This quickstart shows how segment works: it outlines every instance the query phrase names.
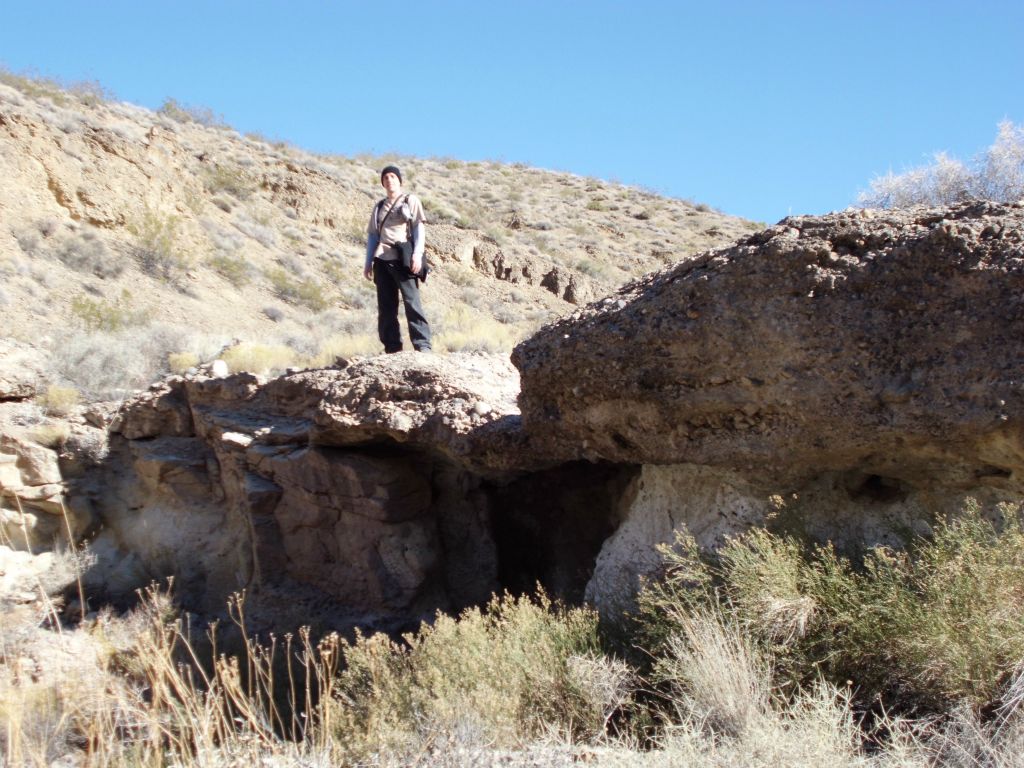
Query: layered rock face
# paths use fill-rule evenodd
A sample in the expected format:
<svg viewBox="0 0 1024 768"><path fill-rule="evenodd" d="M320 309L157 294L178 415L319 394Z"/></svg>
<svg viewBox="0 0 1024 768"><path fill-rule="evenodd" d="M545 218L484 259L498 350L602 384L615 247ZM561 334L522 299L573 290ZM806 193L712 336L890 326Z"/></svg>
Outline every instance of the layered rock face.
<svg viewBox="0 0 1024 768"><path fill-rule="evenodd" d="M507 361L481 356L441 357L408 353L359 361L345 368L300 372L265 383L246 373L219 379L200 376L170 379L127 405L111 423L113 461L77 489L92 498L106 526L93 545L100 557L91 579L111 591L130 588L143 574L176 576L176 589L187 603L216 614L231 593L244 589L280 621L282 612L299 623L317 622L332 626L400 623L484 599L496 586L496 562L486 497L471 493L481 476L508 463L506 419L514 414L518 377Z"/></svg>
<svg viewBox="0 0 1024 768"><path fill-rule="evenodd" d="M1020 496L1024 471L1024 206L979 203L946 210L852 211L820 217L791 218L728 249L708 253L627 287L571 318L548 327L519 346L512 356L522 375L521 407L525 428L549 454L646 465L623 515L626 521L601 554L588 595L598 602L622 591L649 567L650 547L684 524L710 547L730 533L784 512L818 536L872 544L917 527L957 506L967 493L990 500Z"/></svg>

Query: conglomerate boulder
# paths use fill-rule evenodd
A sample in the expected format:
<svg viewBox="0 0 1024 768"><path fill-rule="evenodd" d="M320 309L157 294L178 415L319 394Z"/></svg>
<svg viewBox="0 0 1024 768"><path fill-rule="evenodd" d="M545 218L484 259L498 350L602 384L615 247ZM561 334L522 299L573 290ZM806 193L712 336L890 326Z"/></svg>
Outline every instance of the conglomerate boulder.
<svg viewBox="0 0 1024 768"><path fill-rule="evenodd" d="M700 464L733 469L749 477L793 480L850 468L925 477L938 465L962 485L1024 476L1024 205L978 203L947 209L917 209L894 212L852 210L820 217L792 217L727 249L706 253L630 285L519 344L512 357L522 376L521 410L526 430L539 445L557 455L642 464Z"/></svg>

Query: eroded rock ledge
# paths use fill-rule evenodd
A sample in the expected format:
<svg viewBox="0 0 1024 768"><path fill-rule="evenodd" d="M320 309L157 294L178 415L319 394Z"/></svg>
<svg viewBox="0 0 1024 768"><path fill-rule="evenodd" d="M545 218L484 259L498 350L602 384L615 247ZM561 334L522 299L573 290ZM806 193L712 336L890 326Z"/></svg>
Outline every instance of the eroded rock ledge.
<svg viewBox="0 0 1024 768"><path fill-rule="evenodd" d="M357 361L343 368L303 371L265 382L245 372L221 379L204 376L170 378L124 406L113 420L110 459L76 489L91 496L106 526L93 544L100 557L94 581L111 591L132 589L144 575L173 574L185 602L216 614L230 593L243 589L275 621L332 625L390 625L426 617L439 608L456 608L485 599L496 585L497 563L487 496L477 491L485 477L502 477L517 467L528 453L517 421L518 375L506 359L476 355L444 357L408 353Z"/></svg>
<svg viewBox="0 0 1024 768"><path fill-rule="evenodd" d="M644 464L697 464L728 468L750 477L797 481L827 471L860 467L872 473L930 476L940 466L968 487L981 478L1005 478L1024 468L1024 206L980 203L946 210L851 211L819 217L792 217L727 249L707 253L624 288L578 314L546 328L517 347L512 358L522 375L521 405L526 429L546 451L562 456Z"/></svg>

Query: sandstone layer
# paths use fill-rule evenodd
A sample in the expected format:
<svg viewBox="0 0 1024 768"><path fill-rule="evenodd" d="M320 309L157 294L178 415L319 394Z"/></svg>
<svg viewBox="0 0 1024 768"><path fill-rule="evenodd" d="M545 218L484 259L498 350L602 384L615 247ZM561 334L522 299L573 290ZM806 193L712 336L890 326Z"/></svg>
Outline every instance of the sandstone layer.
<svg viewBox="0 0 1024 768"><path fill-rule="evenodd" d="M105 526L93 545L100 558L90 577L93 584L112 593L125 592L143 577L172 576L185 602L216 614L233 592L245 589L264 613L334 627L400 624L484 599L496 586L496 562L486 498L472 492L487 471L499 472L510 463L508 424L516 424L517 375L506 360L482 355L438 356L405 353L356 361L342 368L303 371L266 382L248 373L215 379L203 374L168 379L123 407L111 423L110 456L102 469L76 484L76 492L90 497Z"/></svg>

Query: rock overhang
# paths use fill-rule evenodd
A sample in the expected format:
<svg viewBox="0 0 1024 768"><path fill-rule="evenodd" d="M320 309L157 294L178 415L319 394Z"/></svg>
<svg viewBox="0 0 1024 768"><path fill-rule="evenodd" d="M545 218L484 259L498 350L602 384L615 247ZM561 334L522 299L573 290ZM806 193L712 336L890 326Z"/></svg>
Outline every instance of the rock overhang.
<svg viewBox="0 0 1024 768"><path fill-rule="evenodd" d="M978 203L949 208L891 212L852 210L820 217L794 217L725 249L708 252L623 287L619 292L543 329L517 347L511 356L523 381L519 401L527 434L549 454L643 464L696 464L723 467L766 478L795 478L874 463L893 467L893 457L905 457L907 468L943 462L970 477L998 468L1001 482L1024 464L1024 205Z"/></svg>

